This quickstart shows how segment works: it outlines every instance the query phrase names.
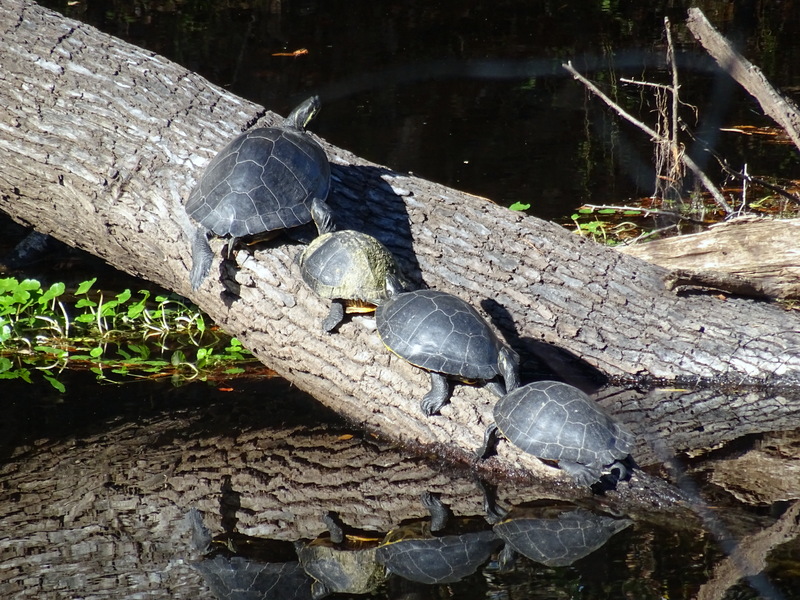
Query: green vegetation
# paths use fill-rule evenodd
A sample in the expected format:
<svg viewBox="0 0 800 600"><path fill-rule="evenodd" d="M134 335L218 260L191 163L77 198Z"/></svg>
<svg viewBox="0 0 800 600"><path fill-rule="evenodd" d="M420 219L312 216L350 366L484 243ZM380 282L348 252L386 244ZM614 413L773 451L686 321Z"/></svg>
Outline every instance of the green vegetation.
<svg viewBox="0 0 800 600"><path fill-rule="evenodd" d="M65 369L90 369L101 381L121 382L139 378L171 377L175 383L219 374L228 375L243 372L242 363L254 360L238 341L218 333L206 326L203 316L196 307L189 305L178 295L153 295L149 290L140 290L136 296L127 289L106 298L102 292L93 290L96 278L82 282L74 292L68 293L64 283L55 283L45 289L34 279L18 280L12 277L0 280L0 379L20 379L30 382L36 372L60 391L65 390L57 375Z"/></svg>

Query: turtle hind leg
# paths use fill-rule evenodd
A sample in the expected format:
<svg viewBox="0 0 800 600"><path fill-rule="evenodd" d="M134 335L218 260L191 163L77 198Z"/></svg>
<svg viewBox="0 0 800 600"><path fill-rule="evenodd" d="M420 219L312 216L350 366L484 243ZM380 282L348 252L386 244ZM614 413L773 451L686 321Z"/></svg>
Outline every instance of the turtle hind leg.
<svg viewBox="0 0 800 600"><path fill-rule="evenodd" d="M328 316L323 320L322 325L323 330L327 333L332 333L344 319L345 313L345 306L343 300L333 300L331 303L330 310Z"/></svg>
<svg viewBox="0 0 800 600"><path fill-rule="evenodd" d="M198 289L209 273L213 259L213 254L210 246L208 242L206 231L201 228L197 228L191 241L192 253L192 267L190 275L190 282L193 292Z"/></svg>
<svg viewBox="0 0 800 600"><path fill-rule="evenodd" d="M483 445L476 451L475 458L478 460L485 459L493 451L497 441L497 433L498 429L497 425L493 423L487 427L486 432L485 430Z"/></svg>
<svg viewBox="0 0 800 600"><path fill-rule="evenodd" d="M421 402L421 409L425 415L430 416L438 414L442 407L447 403L450 393L450 384L446 376L439 373L431 372L430 375L431 385L431 389L423 398Z"/></svg>
<svg viewBox="0 0 800 600"><path fill-rule="evenodd" d="M559 460L558 465L560 468L566 472L579 484L589 486L598 481L599 481L601 474L598 470L588 466L569 461Z"/></svg>
<svg viewBox="0 0 800 600"><path fill-rule="evenodd" d="M502 382L501 382L496 379L493 379L484 383L484 387L488 389L493 393L499 397L502 397L506 395L506 389Z"/></svg>

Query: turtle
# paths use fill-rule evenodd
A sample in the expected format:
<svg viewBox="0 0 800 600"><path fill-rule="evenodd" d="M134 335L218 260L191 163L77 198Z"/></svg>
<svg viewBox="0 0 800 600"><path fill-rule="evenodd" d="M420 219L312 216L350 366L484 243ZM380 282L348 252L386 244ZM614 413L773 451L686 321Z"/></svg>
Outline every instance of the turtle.
<svg viewBox="0 0 800 600"><path fill-rule="evenodd" d="M604 473L614 474L616 481L631 477L629 469L634 464L630 454L635 442L634 435L613 417L578 388L559 381L539 381L524 385L510 392L497 401L493 409L494 423L487 428L483 445L477 452L478 458L484 458L489 453L498 431L509 441L520 449L541 459L557 461L559 466L581 484L588 485L598 482Z"/></svg>
<svg viewBox="0 0 800 600"><path fill-rule="evenodd" d="M229 236L228 254L237 239L298 227L314 220L319 229L333 229L331 212L325 202L330 188L330 165L324 150L304 129L321 108L318 96L312 96L297 106L279 126L255 128L242 133L221 150L207 166L199 182L192 191L185 206L185 211L198 225L192 239L193 264L190 276L191 289L197 290L209 272L213 256L207 239L209 233L219 236Z"/></svg>
<svg viewBox="0 0 800 600"><path fill-rule="evenodd" d="M428 416L437 414L450 396L449 377L468 383L484 380L491 391L500 396L518 387L519 356L513 350L500 341L490 326L471 305L454 295L441 291L426 289L395 294L376 309L376 325L379 336L389 350L414 365L430 372L431 388L421 401L421 409ZM496 379L502 377L505 385Z"/></svg>
<svg viewBox="0 0 800 600"><path fill-rule="evenodd" d="M567 566L597 550L613 536L632 524L631 520L593 512L573 505L559 505L514 507L509 511L494 509L487 518L493 525L493 531L506 543L498 558L501 572L507 570L514 564L515 552L543 565L552 567Z"/></svg>
<svg viewBox="0 0 800 600"><path fill-rule="evenodd" d="M325 233L313 240L300 255L299 264L303 280L318 296L332 300L329 314L321 324L325 332L332 332L342 321L346 312L371 312L380 304L393 295L405 291L408 287L392 254L380 241L368 234L353 230L340 230Z"/></svg>
<svg viewBox="0 0 800 600"><path fill-rule="evenodd" d="M296 542L298 560L308 574L313 578L312 593L314 599L319 600L333 593L368 594L378 587L389 577L385 567L376 561L376 548L384 537L383 533L357 531L353 530L346 533L334 513L328 512L322 517L327 528L326 532L310 542Z"/></svg>
<svg viewBox="0 0 800 600"><path fill-rule="evenodd" d="M196 509L191 509L186 517L191 535L192 550L201 554L200 558L188 564L201 574L215 598L250 600L312 600L313 579L303 569L290 542L252 537L236 533L227 533L213 538L203 522L202 514Z"/></svg>
<svg viewBox="0 0 800 600"><path fill-rule="evenodd" d="M453 519L450 512L437 495L427 492L422 495L422 502L430 514L430 519L416 520L403 524L389 532L376 550L376 558L391 572L407 580L431 585L456 582L474 573L503 544L482 517Z"/></svg>

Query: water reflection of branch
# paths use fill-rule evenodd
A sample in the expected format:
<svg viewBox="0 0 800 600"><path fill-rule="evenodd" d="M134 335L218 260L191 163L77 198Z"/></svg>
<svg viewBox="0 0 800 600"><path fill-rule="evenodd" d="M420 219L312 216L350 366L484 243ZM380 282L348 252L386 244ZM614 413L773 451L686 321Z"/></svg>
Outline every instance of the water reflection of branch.
<svg viewBox="0 0 800 600"><path fill-rule="evenodd" d="M741 541L730 555L723 560L715 567L712 578L700 587L696 600L717 600L725 597L728 590L744 577L749 579L760 575L767 566L767 556L775 547L797 538L800 533L800 502L795 502L789 508L772 526Z"/></svg>

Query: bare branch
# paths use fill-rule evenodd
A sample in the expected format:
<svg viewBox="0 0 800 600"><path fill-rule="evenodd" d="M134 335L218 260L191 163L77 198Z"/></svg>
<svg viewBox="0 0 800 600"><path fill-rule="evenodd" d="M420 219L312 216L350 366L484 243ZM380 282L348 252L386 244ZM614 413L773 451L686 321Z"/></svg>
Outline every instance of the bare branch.
<svg viewBox="0 0 800 600"><path fill-rule="evenodd" d="M654 130L628 113L611 100L608 96L582 75L569 62L562 65L577 80L604 102L620 116L647 134L655 141L661 143L670 142ZM685 166L691 170L714 199L717 204L728 214L732 214L733 210L727 202L721 192L690 157L683 152L680 157Z"/></svg>

